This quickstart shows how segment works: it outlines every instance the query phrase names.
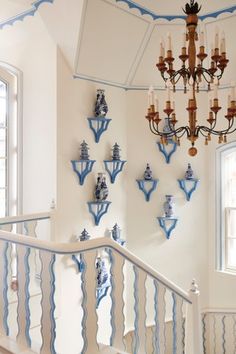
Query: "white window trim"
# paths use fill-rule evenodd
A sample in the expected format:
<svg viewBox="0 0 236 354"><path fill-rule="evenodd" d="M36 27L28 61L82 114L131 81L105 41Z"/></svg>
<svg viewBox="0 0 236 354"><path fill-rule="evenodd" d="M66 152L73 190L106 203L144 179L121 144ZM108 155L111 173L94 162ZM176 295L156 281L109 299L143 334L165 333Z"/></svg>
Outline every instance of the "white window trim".
<svg viewBox="0 0 236 354"><path fill-rule="evenodd" d="M16 172L17 176L17 197L16 214L22 214L23 206L23 103L22 105L23 99L23 76L21 71L15 67L8 64L0 61L0 70L3 70L14 76L15 76L17 85L16 90L17 94L15 98L17 106L16 116L17 142L17 168ZM9 187L9 180L7 182ZM9 179L9 175L8 178Z"/></svg>
<svg viewBox="0 0 236 354"><path fill-rule="evenodd" d="M224 211L224 204L223 200L224 196L223 185L223 177L222 175L224 166L223 165L223 157L229 154L234 151L236 152L236 142L231 142L216 149L216 188L215 192L216 198L216 267L218 271L228 272L232 273L236 273L236 267L235 269L231 267L227 267L227 251L226 253L227 241L226 235L227 231L226 229L227 207Z"/></svg>

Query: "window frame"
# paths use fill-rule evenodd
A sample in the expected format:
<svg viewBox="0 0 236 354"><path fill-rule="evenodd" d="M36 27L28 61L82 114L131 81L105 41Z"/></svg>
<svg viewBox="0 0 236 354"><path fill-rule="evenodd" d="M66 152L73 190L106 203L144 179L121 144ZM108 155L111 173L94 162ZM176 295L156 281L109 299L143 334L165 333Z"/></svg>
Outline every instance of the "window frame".
<svg viewBox="0 0 236 354"><path fill-rule="evenodd" d="M224 207L224 175L223 177L224 169L224 158L228 155L234 152L236 153L236 141L224 145L216 149L216 238L216 264L217 270L227 272L236 273L236 267L229 266L228 261L228 223L230 210L234 209L235 211L236 207L228 206Z"/></svg>
<svg viewBox="0 0 236 354"><path fill-rule="evenodd" d="M7 169L6 184L8 188L7 191L7 199L6 206L7 210L6 215L11 216L21 214L23 202L22 198L23 194L23 185L22 181L23 171L23 158L22 139L23 135L22 112L22 72L16 68L4 62L0 62L0 80L7 85L7 99L8 101L6 113L7 117L6 121L7 135L6 153L7 159ZM15 162L13 162L13 156L15 153Z"/></svg>

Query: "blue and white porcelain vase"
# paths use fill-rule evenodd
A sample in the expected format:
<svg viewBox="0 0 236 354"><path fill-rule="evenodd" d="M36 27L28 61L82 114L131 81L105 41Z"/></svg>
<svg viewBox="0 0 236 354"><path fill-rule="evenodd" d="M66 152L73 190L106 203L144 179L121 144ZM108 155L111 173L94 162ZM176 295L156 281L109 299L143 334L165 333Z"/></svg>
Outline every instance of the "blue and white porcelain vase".
<svg viewBox="0 0 236 354"><path fill-rule="evenodd" d="M165 217L173 217L174 213L174 206L173 195L166 195L166 200L163 206L164 207Z"/></svg>
<svg viewBox="0 0 236 354"><path fill-rule="evenodd" d="M108 107L105 99L105 95L104 92L106 92L102 89L98 89L97 92L97 96L95 106L95 116L98 117L105 117L108 111Z"/></svg>
<svg viewBox="0 0 236 354"><path fill-rule="evenodd" d="M149 164L148 163L144 172L144 179L147 180L152 180L152 171Z"/></svg>
<svg viewBox="0 0 236 354"><path fill-rule="evenodd" d="M108 274L107 270L105 266L105 262L100 258L102 257L98 257L97 260L96 264L97 276L97 288L100 288L107 282L108 278Z"/></svg>
<svg viewBox="0 0 236 354"><path fill-rule="evenodd" d="M188 165L187 169L185 173L185 179L189 180L193 179L194 175L193 177L193 171L191 167L191 165L189 162Z"/></svg>
<svg viewBox="0 0 236 354"><path fill-rule="evenodd" d="M106 182L106 178L105 174L101 173L98 173L97 182L94 193L96 201L105 201L107 199L108 195L108 188Z"/></svg>

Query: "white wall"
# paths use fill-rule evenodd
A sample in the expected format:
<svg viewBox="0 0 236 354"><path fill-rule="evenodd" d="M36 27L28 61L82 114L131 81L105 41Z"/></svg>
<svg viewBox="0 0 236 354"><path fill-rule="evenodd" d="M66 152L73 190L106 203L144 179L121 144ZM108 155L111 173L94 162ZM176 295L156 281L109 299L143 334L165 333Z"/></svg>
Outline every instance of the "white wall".
<svg viewBox="0 0 236 354"><path fill-rule="evenodd" d="M217 222L216 203L216 193L220 191L216 189L216 177L219 172L216 168L216 149L220 146L217 142L217 139L215 139L209 146L209 165L208 169L209 173L208 184L209 188L208 192L209 214L209 285L210 308L234 309L236 305L235 301L236 287L235 275L217 270L217 261L216 257L217 243L217 231L216 226ZM219 120L221 128L228 125L224 116L226 114L227 100L230 93L230 89L222 89L219 93L220 104L223 108L219 115ZM228 137L228 142L235 141L235 133L234 133Z"/></svg>
<svg viewBox="0 0 236 354"><path fill-rule="evenodd" d="M12 27L6 27L0 34L1 47L0 50L0 61L5 62L15 67L22 72L22 89L19 93L18 99L22 101L23 147L23 190L23 213L29 213L49 210L52 198L56 198L56 46L50 37L38 15L34 17L27 18L22 22L18 22Z"/></svg>

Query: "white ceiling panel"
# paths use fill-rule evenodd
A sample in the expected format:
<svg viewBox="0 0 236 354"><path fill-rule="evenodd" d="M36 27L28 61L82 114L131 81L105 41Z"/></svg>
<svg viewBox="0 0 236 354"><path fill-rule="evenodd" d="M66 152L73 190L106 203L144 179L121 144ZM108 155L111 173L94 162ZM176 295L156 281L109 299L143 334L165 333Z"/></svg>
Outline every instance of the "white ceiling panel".
<svg viewBox="0 0 236 354"><path fill-rule="evenodd" d="M156 66L160 51L159 46L160 40L163 38L166 42L167 33L170 32L172 37L173 48L173 52L176 59L174 63L174 69L177 69L181 67L181 63L178 57L180 54L180 47L182 43L182 36L185 26L183 25L155 25L154 29L149 42L148 43L139 66L136 72L132 85L137 86L146 86L150 85L157 86L164 86L163 80Z"/></svg>
<svg viewBox="0 0 236 354"><path fill-rule="evenodd" d="M150 25L146 20L107 2L102 0L88 0L86 12L84 20L84 26L81 32L82 35L78 55L77 75L87 76L91 78L100 79L119 84L125 84L128 76L147 30Z"/></svg>

